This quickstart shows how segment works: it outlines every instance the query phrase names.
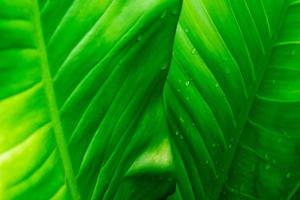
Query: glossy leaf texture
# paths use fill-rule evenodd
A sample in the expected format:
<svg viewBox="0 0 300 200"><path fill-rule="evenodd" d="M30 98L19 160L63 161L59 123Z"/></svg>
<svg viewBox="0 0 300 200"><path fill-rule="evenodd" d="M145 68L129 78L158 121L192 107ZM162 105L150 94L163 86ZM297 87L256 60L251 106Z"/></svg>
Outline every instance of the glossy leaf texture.
<svg viewBox="0 0 300 200"><path fill-rule="evenodd" d="M0 110L0 199L114 199L123 195L124 199L138 199L141 194L146 193L152 188L156 188L158 192L149 194L148 199L160 199L173 192L175 182L170 176L172 170L172 160L166 133L165 115L162 111L162 90L167 74L172 52L173 38L181 5L179 0L149 0L145 1L135 0L63 0L40 1L28 0L0 0ZM149 177L152 181L144 182L142 177Z"/></svg>
<svg viewBox="0 0 300 200"><path fill-rule="evenodd" d="M300 103L300 13L300 1L291 1L288 7L287 13L283 22L282 29L274 46L272 55L262 82L257 93L250 113L234 158L229 175L229 179L224 190L223 198L228 199L242 198L251 199L299 199L300 183Z"/></svg>
<svg viewBox="0 0 300 200"><path fill-rule="evenodd" d="M214 1L208 0L185 0L177 29L172 64L164 92L168 122L171 129L170 133L177 178L177 191L171 199L277 199L291 197L299 185L299 115L299 57L298 53L299 37L299 1L269 0L246 1L240 0L231 1L227 0Z"/></svg>
<svg viewBox="0 0 300 200"><path fill-rule="evenodd" d="M13 199L128 199L132 200L181 199L186 200L201 199L300 199L300 140L300 70L300 0L183 0L183 9L179 0L0 0L0 199L8 200ZM174 36L180 10L181 14L174 43Z"/></svg>

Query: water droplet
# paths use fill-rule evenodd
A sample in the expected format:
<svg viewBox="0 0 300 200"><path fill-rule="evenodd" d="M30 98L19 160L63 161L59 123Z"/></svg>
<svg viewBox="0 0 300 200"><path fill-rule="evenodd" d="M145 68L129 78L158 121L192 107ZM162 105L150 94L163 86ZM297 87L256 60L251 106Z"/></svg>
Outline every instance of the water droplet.
<svg viewBox="0 0 300 200"><path fill-rule="evenodd" d="M215 87L218 88L219 88L219 84L215 84Z"/></svg>
<svg viewBox="0 0 300 200"><path fill-rule="evenodd" d="M291 177L291 173L287 173L286 175L286 179L287 177L288 179Z"/></svg>
<svg viewBox="0 0 300 200"><path fill-rule="evenodd" d="M265 167L266 170L269 170L271 167L270 163L269 165L268 163Z"/></svg>
<svg viewBox="0 0 300 200"><path fill-rule="evenodd" d="M193 55L196 53L196 49L194 47L191 52Z"/></svg>
<svg viewBox="0 0 300 200"><path fill-rule="evenodd" d="M161 69L162 70L166 70L167 69L169 65L168 64L164 64Z"/></svg>
<svg viewBox="0 0 300 200"><path fill-rule="evenodd" d="M276 80L272 80L272 84L275 84L276 82Z"/></svg>
<svg viewBox="0 0 300 200"><path fill-rule="evenodd" d="M137 41L141 41L142 40L142 36L140 36L142 35L138 36Z"/></svg>
<svg viewBox="0 0 300 200"><path fill-rule="evenodd" d="M176 131L175 134L177 137L179 135L179 131Z"/></svg>
<svg viewBox="0 0 300 200"><path fill-rule="evenodd" d="M267 152L264 156L267 161L269 158L269 156Z"/></svg>
<svg viewBox="0 0 300 200"><path fill-rule="evenodd" d="M191 85L190 84L190 81L186 81L185 84L187 86Z"/></svg>
<svg viewBox="0 0 300 200"><path fill-rule="evenodd" d="M276 160L274 159L272 159L272 163L275 164L276 164Z"/></svg>
<svg viewBox="0 0 300 200"><path fill-rule="evenodd" d="M213 142L212 147L216 147L216 144L214 143Z"/></svg>
<svg viewBox="0 0 300 200"><path fill-rule="evenodd" d="M187 33L190 31L186 28L185 30L184 28L184 32Z"/></svg>
<svg viewBox="0 0 300 200"><path fill-rule="evenodd" d="M165 17L167 13L165 10L161 15L160 17L161 19L165 18Z"/></svg>
<svg viewBox="0 0 300 200"><path fill-rule="evenodd" d="M205 164L208 164L210 162L207 160L206 159Z"/></svg>
<svg viewBox="0 0 300 200"><path fill-rule="evenodd" d="M190 97L186 97L186 99L185 97L186 101L190 101Z"/></svg>
<svg viewBox="0 0 300 200"><path fill-rule="evenodd" d="M182 122L183 124L184 120L182 117L181 117L179 118L180 122Z"/></svg>
<svg viewBox="0 0 300 200"><path fill-rule="evenodd" d="M177 15L179 12L177 8L174 9L170 12L174 15Z"/></svg>
<svg viewBox="0 0 300 200"><path fill-rule="evenodd" d="M232 147L231 143L230 145L229 143L228 148L231 149Z"/></svg>

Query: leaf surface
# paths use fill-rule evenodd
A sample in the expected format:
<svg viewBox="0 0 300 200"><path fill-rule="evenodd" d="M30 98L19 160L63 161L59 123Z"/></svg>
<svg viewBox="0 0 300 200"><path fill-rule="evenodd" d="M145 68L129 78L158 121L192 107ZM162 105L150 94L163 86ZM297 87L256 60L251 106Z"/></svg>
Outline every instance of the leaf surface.
<svg viewBox="0 0 300 200"><path fill-rule="evenodd" d="M265 75L254 100L253 105L243 132L241 140L236 151L237 152L232 163L229 175L229 179L224 190L224 198L229 199L233 199L237 197L245 197L255 199L286 199L299 198L296 193L300 186L299 159L299 132L300 128L299 124L300 118L299 114L300 110L300 85L299 80L300 74L299 68L300 64L299 47L299 33L300 35L299 23L300 3L295 1L289 4L282 28L274 47Z"/></svg>
<svg viewBox="0 0 300 200"><path fill-rule="evenodd" d="M172 199L275 199L286 198L298 189L299 185L299 164L295 163L299 151L298 142L299 133L298 100L299 83L297 85L299 58L298 54L299 30L298 1L233 1L185 0L183 6L175 39L174 54L172 64L164 92L167 116L171 128L170 135L172 142L178 182L178 190ZM277 140L281 141L285 146L278 145ZM282 133L287 134L282 139Z"/></svg>
<svg viewBox="0 0 300 200"><path fill-rule="evenodd" d="M128 183L127 179L133 179L133 184L125 191L133 191L127 198L137 195L134 189L143 192L144 188L138 186L140 173L143 169L158 167L146 161L152 153L141 154L150 146L162 146L168 150L169 142L164 142L166 137L164 114L161 110L162 104L162 90L170 62L175 29L181 3L176 0L154 0L144 1L102 0L48 1L18 0L14 1L0 0L0 32L1 36L0 51L1 66L0 83L0 199L114 199L118 194L118 188ZM157 176L165 176L170 173L172 160L168 158L159 173L145 171L144 175L152 177L157 186L163 185L160 193L150 195L150 199L161 198L173 191L174 181L157 181ZM167 151L159 151L155 153L157 159L170 156ZM138 158L146 162L132 167L133 163L139 163Z"/></svg>
<svg viewBox="0 0 300 200"><path fill-rule="evenodd" d="M129 199L133 200L176 199L298 199L300 190L299 155L300 85L299 78L300 0L222 0L218 1L204 0L184 0L175 38L172 62L170 67L175 29L181 7L181 0L35 0L0 0L0 199Z"/></svg>

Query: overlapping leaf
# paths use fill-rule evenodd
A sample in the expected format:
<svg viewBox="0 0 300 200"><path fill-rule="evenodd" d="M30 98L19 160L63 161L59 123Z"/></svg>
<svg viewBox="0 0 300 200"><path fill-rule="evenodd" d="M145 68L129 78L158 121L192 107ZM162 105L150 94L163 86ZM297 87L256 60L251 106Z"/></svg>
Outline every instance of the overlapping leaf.
<svg viewBox="0 0 300 200"><path fill-rule="evenodd" d="M187 0L183 2L183 7L176 36L173 62L165 89L166 108L171 131L175 163L178 177L178 190L173 199L217 199L222 189L225 193L219 199L274 199L285 198L292 193L299 181L299 165L294 162L298 159L299 145L299 137L298 96L298 92L300 87L297 83L299 59L297 47L299 36L299 15L298 2L274 1L265 0L259 1L231 1ZM242 134L242 142L238 143ZM227 170L231 166L230 174ZM285 12L289 4L290 8ZM282 144L277 143L278 139Z"/></svg>
<svg viewBox="0 0 300 200"><path fill-rule="evenodd" d="M278 39L274 45L273 52L264 77L256 96L239 144L235 157L232 163L229 175L229 180L224 189L224 198L229 199L233 199L237 197L252 199L289 199L293 197L299 198L296 193L300 186L300 165L299 161L300 145L300 128L299 124L300 120L300 86L299 82L300 74L299 38L300 32L300 19L299 21L300 6L299 2L290 2Z"/></svg>
<svg viewBox="0 0 300 200"><path fill-rule="evenodd" d="M7 199L165 199L174 191L176 175L177 189L171 199L283 199L299 196L300 175L299 170L299 109L299 76L300 4L298 0L237 0L233 1L185 0L176 36L172 63L167 82L165 83L172 50L174 32L180 8L180 2L176 0L100 0L68 0L62 1L38 0L0 0L0 87L0 198ZM173 149L172 156L169 145L170 141Z"/></svg>
<svg viewBox="0 0 300 200"><path fill-rule="evenodd" d="M126 188L122 184L129 185L126 191L127 198L135 198L139 191L133 191L136 186L142 193L144 188L132 183L139 182L139 180L127 180L124 175L134 179L136 169L157 168L157 164L146 162L154 153L158 162L161 156L168 157L168 141L164 142L165 133L164 114L161 110L162 105L162 90L171 56L174 33L180 8L180 2L175 0L152 0L146 1L132 0L128 1L116 0L35 1L31 0L0 0L0 32L1 36L0 51L0 168L0 181L1 199L114 199L119 187ZM149 195L150 199L161 198L173 190L174 182L165 180L149 188L163 185L160 193ZM146 170L144 175L148 175L154 179L170 173L172 159L167 159L159 172L150 174ZM152 152L150 148L147 154L141 154L149 145L162 147L163 151ZM139 155L145 163L137 160L131 169L127 171Z"/></svg>

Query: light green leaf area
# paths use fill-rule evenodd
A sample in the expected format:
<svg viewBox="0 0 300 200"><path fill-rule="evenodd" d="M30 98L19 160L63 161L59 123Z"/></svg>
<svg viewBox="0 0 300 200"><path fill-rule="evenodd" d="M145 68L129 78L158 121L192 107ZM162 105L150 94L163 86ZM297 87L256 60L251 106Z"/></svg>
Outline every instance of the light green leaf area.
<svg viewBox="0 0 300 200"><path fill-rule="evenodd" d="M141 194L145 194L156 188L157 192L147 195L148 199L161 199L173 192L175 184L173 178L168 178L173 168L163 108L162 91L167 74L172 52L173 38L180 9L180 2L176 0L113 0L38 1L30 0L0 0L0 72L0 199L116 199L139 199ZM143 181L146 176L153 181Z"/></svg>
<svg viewBox="0 0 300 200"><path fill-rule="evenodd" d="M250 1L238 0L234 1L224 0L219 1L205 0L185 0L183 6L176 35L173 60L164 92L164 97L166 104L167 118L171 128L170 134L177 177L177 190L171 199L280 199L291 198L296 195L300 185L299 141L300 137L300 83L299 64L300 6L299 1L270 0Z"/></svg>
<svg viewBox="0 0 300 200"><path fill-rule="evenodd" d="M80 199L107 200L207 200L224 200L247 199L254 200L300 199L300 0L182 0L161 0L0 0L0 200Z"/></svg>

